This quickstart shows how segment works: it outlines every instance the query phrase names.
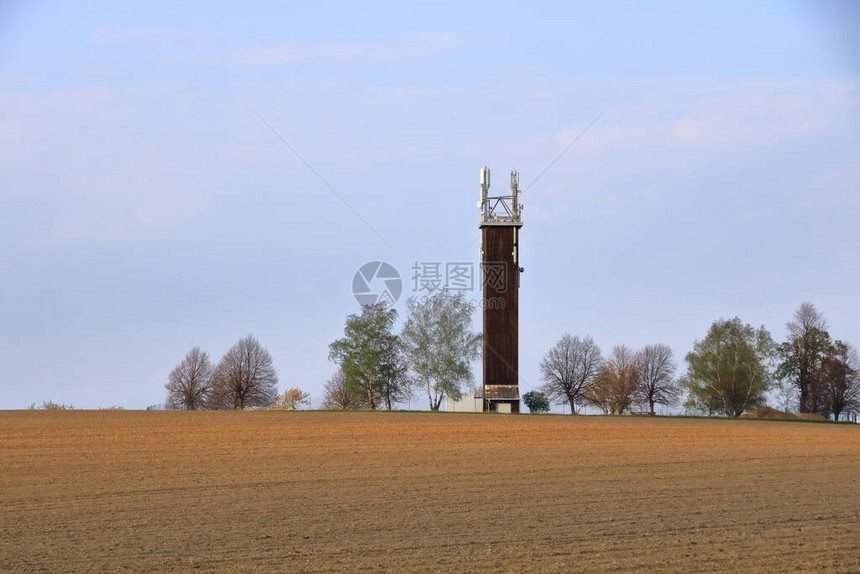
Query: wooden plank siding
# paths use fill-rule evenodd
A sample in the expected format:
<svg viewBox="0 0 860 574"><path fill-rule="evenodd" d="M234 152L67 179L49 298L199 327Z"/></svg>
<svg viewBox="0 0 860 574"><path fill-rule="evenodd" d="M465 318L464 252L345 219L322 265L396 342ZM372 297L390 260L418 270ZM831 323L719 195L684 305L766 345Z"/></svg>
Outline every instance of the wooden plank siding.
<svg viewBox="0 0 860 574"><path fill-rule="evenodd" d="M518 226L504 225L484 225L482 229L483 255L482 259L484 300L483 321L484 325L483 356L483 383L484 387L502 385L508 387L508 396L512 412L519 412L518 377L518 310L519 264L514 255L519 230ZM485 393L485 410L491 410ZM511 389L515 397L511 397Z"/></svg>

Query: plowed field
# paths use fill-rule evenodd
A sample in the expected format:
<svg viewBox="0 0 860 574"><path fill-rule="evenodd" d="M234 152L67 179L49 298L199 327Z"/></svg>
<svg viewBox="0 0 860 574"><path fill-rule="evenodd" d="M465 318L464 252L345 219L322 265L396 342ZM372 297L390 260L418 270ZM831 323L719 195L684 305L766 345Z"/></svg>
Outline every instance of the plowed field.
<svg viewBox="0 0 860 574"><path fill-rule="evenodd" d="M13 572L130 571L359 571L520 572L617 571L690 572L860 571L860 426L789 422L510 415L424 414L419 413L23 411L0 413L0 570Z"/></svg>

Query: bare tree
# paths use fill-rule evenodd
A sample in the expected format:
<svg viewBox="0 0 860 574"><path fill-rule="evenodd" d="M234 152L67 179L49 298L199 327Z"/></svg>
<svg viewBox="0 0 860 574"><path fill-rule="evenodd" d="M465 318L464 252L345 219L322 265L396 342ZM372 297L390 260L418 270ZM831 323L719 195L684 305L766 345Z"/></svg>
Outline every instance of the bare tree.
<svg viewBox="0 0 860 574"><path fill-rule="evenodd" d="M369 407L365 393L356 387L349 385L346 374L340 368L326 383L324 387L325 396L322 407L325 409L336 410L355 410L364 409Z"/></svg>
<svg viewBox="0 0 860 574"><path fill-rule="evenodd" d="M827 357L824 359L822 387L822 396L825 407L833 416L835 421L838 421L841 414L855 412L860 410L860 359L855 349L849 345L837 340Z"/></svg>
<svg viewBox="0 0 860 574"><path fill-rule="evenodd" d="M231 409L243 409L251 407L267 407L276 400L278 379L271 356L251 334L236 343L223 357L215 369L213 376L212 393L212 400L214 408Z"/></svg>
<svg viewBox="0 0 860 574"><path fill-rule="evenodd" d="M635 397L639 383L639 374L636 353L622 344L614 347L610 358L602 367L592 383L585 389L585 399L602 410L604 414L620 414L629 409Z"/></svg>
<svg viewBox="0 0 860 574"><path fill-rule="evenodd" d="M277 396L274 404L270 405L270 408L274 410L296 410L302 407L310 405L310 394L298 388L291 388L286 390L283 394Z"/></svg>
<svg viewBox="0 0 860 574"><path fill-rule="evenodd" d="M655 404L670 406L677 404L679 396L679 392L674 376L677 367L673 360L673 353L671 348L664 344L645 345L645 347L637 354L637 366L639 377L639 383L636 400L648 405L650 414L655 415Z"/></svg>
<svg viewBox="0 0 860 574"><path fill-rule="evenodd" d="M824 408L821 392L823 369L823 362L831 343L827 324L823 316L812 303L803 302L794 314L794 319L787 324L788 336L786 341L779 345L778 350L782 360L777 371L777 376L796 386L799 391L799 412L818 412Z"/></svg>
<svg viewBox="0 0 860 574"><path fill-rule="evenodd" d="M188 352L184 358L169 374L168 382L165 386L167 393L166 406L172 409L195 410L207 408L211 389L213 369L207 353L202 351L199 347L195 347Z"/></svg>
<svg viewBox="0 0 860 574"><path fill-rule="evenodd" d="M565 333L547 353L540 363L543 382L541 389L551 402L560 403L567 402L571 408L571 414L576 414L577 408L585 403L585 390L598 373L603 363L601 351L589 335L581 339Z"/></svg>
<svg viewBox="0 0 860 574"><path fill-rule="evenodd" d="M803 302L795 311L793 321L787 323L787 327L790 334L795 337L803 337L810 329L815 328L826 331L828 326L823 314L819 312L813 303L809 302Z"/></svg>

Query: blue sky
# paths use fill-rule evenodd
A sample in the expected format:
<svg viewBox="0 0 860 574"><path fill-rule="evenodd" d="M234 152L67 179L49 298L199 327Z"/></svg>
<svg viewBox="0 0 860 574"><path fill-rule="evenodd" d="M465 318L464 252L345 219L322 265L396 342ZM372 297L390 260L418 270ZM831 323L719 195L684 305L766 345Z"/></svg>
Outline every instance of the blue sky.
<svg viewBox="0 0 860 574"><path fill-rule="evenodd" d="M0 141L0 408L18 408L49 399L90 407L116 405L137 408L162 401L167 374L189 348L199 344L216 360L237 339L252 332L271 350L283 387L300 386L317 398L333 369L326 346L341 334L345 316L358 308L350 291L354 272L366 261L389 260L409 280L414 261L476 261L478 168L488 165L499 187L513 168L527 185L601 112L606 112L523 196L521 323L522 389L539 386L538 362L562 333L593 336L607 354L614 344L668 343L680 361L715 318L736 316L784 337L784 324L801 301L812 301L826 314L834 336L860 346L858 246L860 242L860 10L851 2L687 2L439 3L154 3L0 2ZM257 112L393 247L387 246L263 124Z"/></svg>

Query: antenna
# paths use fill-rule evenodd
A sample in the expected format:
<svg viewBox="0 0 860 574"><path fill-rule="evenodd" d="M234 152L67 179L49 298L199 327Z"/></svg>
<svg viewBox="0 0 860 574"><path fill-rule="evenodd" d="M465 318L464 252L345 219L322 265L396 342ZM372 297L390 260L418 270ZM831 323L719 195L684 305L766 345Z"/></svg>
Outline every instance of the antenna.
<svg viewBox="0 0 860 574"><path fill-rule="evenodd" d="M516 216L519 220L520 215L519 196L521 192L519 188L519 172L515 170L511 172L511 195L512 211Z"/></svg>
<svg viewBox="0 0 860 574"><path fill-rule="evenodd" d="M521 191L519 187L519 174L516 170L511 172L511 195L489 196L490 180L490 171L486 166L480 170L480 200L477 205L481 210L481 222L487 224L494 223L498 224L521 225L521 211L523 206L519 202L519 195Z"/></svg>
<svg viewBox="0 0 860 574"><path fill-rule="evenodd" d="M480 170L480 185L481 189L480 194L480 199L477 205L482 211L482 220L487 211L488 202L487 201L490 184L490 171L486 166Z"/></svg>

